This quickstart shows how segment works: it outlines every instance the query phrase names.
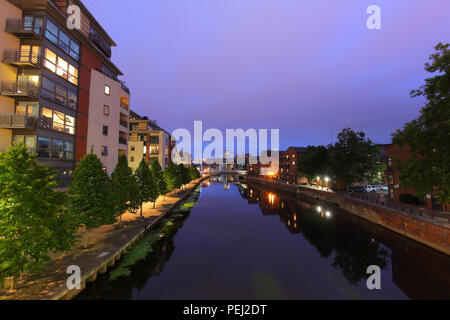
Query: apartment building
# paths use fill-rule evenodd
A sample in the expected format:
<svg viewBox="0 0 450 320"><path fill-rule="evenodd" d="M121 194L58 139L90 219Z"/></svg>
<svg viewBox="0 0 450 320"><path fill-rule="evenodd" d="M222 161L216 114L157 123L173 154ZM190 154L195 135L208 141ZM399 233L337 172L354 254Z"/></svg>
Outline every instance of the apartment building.
<svg viewBox="0 0 450 320"><path fill-rule="evenodd" d="M172 146L170 134L159 126L155 121L151 120L147 117L138 115L136 112L130 111L128 158L130 167L135 171L144 157L149 165L155 161L159 162L163 170L170 164L171 159L170 155Z"/></svg>
<svg viewBox="0 0 450 320"><path fill-rule="evenodd" d="M128 118L128 107L123 107L122 96L129 101L129 90L116 78L123 74L111 61L111 47L116 45L91 14L80 1L44 0L27 1L11 0L0 0L0 47L1 51L0 78L0 152L4 152L7 148L15 143L24 142L29 149L37 154L39 163L49 165L57 169L57 179L62 187L70 183L72 173L77 164L93 146L96 153L101 156L103 147L107 147L109 156L101 157L107 170L114 166L114 155L127 151L126 140L128 136L127 126L120 125ZM81 11L81 28L72 30L67 29L67 5L78 5ZM111 128L111 141L117 141L113 144L103 142L103 124ZM105 120L98 115L103 114L105 106L109 106L111 116ZM93 126L101 127L90 130Z"/></svg>

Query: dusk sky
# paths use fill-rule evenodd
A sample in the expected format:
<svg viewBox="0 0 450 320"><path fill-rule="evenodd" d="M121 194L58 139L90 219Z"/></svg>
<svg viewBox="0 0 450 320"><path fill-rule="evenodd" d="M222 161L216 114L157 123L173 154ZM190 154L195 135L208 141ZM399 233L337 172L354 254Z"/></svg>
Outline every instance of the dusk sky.
<svg viewBox="0 0 450 320"><path fill-rule="evenodd" d="M168 132L178 128L193 130L193 120L203 120L204 128L280 129L280 148L330 143L340 130L346 127L364 131L377 143L389 143L391 132L416 117L424 101L419 98L411 98L408 92L419 87L428 76L423 67L437 42L450 43L450 0L444 0L201 0L107 0L83 0L85 4L119 46L113 49L113 61L125 74L123 78L132 91L131 107L137 112L157 120ZM366 25L368 6L373 4L381 7L382 30L369 30Z"/></svg>

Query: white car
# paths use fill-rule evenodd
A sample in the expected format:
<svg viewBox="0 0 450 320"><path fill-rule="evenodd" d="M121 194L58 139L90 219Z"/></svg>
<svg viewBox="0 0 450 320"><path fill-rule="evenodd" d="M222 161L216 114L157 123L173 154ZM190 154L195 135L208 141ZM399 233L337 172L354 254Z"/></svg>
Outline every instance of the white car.
<svg viewBox="0 0 450 320"><path fill-rule="evenodd" d="M376 192L378 190L376 186L370 185L365 188L366 192L370 193L372 192Z"/></svg>

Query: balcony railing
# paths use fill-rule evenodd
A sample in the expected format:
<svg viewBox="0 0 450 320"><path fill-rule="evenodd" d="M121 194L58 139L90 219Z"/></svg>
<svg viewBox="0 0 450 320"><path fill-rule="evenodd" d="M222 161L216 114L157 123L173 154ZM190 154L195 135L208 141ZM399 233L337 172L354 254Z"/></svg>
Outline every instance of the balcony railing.
<svg viewBox="0 0 450 320"><path fill-rule="evenodd" d="M41 24L39 20L35 19L27 19L23 20L19 19L8 19L6 23L6 32L13 34L19 37L41 38L43 29Z"/></svg>
<svg viewBox="0 0 450 320"><path fill-rule="evenodd" d="M128 144L127 139L123 137L119 137L119 143L125 145L127 145Z"/></svg>
<svg viewBox="0 0 450 320"><path fill-rule="evenodd" d="M120 125L126 128L128 128L128 122L124 120L120 120Z"/></svg>
<svg viewBox="0 0 450 320"><path fill-rule="evenodd" d="M39 94L39 88L36 84L32 82L10 81L2 81L0 88L1 95L12 97L19 97L38 98Z"/></svg>
<svg viewBox="0 0 450 320"><path fill-rule="evenodd" d="M38 118L23 115L9 114L0 114L0 128L13 129L27 129L32 130L36 129L37 119Z"/></svg>
<svg viewBox="0 0 450 320"><path fill-rule="evenodd" d="M2 61L7 64L11 65L15 67L37 67L40 65L41 61L41 57L40 55L36 53L31 51L27 52L23 51L4 51L3 54L3 59Z"/></svg>

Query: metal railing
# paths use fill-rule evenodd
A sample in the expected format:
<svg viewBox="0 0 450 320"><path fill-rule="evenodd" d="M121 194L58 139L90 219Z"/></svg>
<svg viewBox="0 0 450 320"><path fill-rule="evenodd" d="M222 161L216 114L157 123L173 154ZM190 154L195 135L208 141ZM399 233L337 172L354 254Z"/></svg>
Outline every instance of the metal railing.
<svg viewBox="0 0 450 320"><path fill-rule="evenodd" d="M32 82L10 81L2 81L1 83L0 90L1 94L7 96L24 96L33 98L37 98L39 95L39 88L36 84Z"/></svg>
<svg viewBox="0 0 450 320"><path fill-rule="evenodd" d="M28 129L32 130L36 129L37 119L37 118L24 115L8 114L0 114L0 128L6 128L11 129L15 128L22 129Z"/></svg>
<svg viewBox="0 0 450 320"><path fill-rule="evenodd" d="M18 65L18 64L22 65L27 64L34 66L38 66L41 62L41 56L35 52L29 51L30 52L20 51L15 51L7 50L3 52L3 60L1 60L5 63Z"/></svg>
<svg viewBox="0 0 450 320"><path fill-rule="evenodd" d="M15 34L22 33L36 35L34 36L41 37L42 35L42 31L43 29L40 22L36 19L29 20L13 19L7 19L6 26L6 32Z"/></svg>

